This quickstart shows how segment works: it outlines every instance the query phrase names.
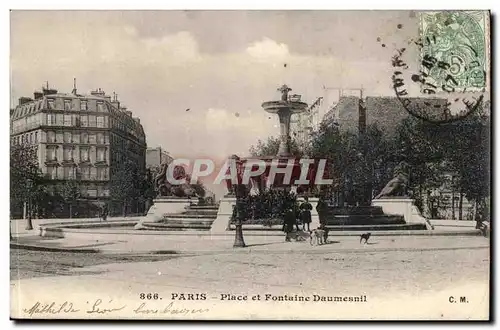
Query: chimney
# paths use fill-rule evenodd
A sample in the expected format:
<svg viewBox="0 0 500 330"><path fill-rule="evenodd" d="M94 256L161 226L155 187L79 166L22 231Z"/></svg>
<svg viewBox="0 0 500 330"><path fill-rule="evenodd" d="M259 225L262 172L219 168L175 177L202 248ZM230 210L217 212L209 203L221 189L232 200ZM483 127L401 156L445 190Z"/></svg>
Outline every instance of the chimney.
<svg viewBox="0 0 500 330"><path fill-rule="evenodd" d="M19 100L19 105L22 105L29 102L33 101L34 100L28 97L20 97Z"/></svg>
<svg viewBox="0 0 500 330"><path fill-rule="evenodd" d="M93 96L103 97L105 96L105 92L99 88L94 91L91 91L90 95L91 94Z"/></svg>
<svg viewBox="0 0 500 330"><path fill-rule="evenodd" d="M120 109L120 102L118 100L117 95L114 91L113 93L113 97L111 103L112 105L118 109Z"/></svg>
<svg viewBox="0 0 500 330"><path fill-rule="evenodd" d="M132 117L132 112L130 111L125 111L126 114L130 117Z"/></svg>
<svg viewBox="0 0 500 330"><path fill-rule="evenodd" d="M50 95L57 94L58 91L55 89L43 88L43 95Z"/></svg>
<svg viewBox="0 0 500 330"><path fill-rule="evenodd" d="M72 94L75 95L77 94L76 82L76 78L74 78L74 82L73 87Z"/></svg>
<svg viewBox="0 0 500 330"><path fill-rule="evenodd" d="M44 94L43 93L39 91L35 91L34 94L34 99L36 100L42 98Z"/></svg>

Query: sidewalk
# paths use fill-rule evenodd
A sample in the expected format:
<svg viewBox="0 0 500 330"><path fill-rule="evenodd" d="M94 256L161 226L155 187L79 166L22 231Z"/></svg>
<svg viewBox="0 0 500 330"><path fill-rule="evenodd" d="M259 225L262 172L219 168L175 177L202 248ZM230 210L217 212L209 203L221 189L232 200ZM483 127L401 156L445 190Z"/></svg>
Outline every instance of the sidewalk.
<svg viewBox="0 0 500 330"><path fill-rule="evenodd" d="M353 236L329 237L329 244L317 246L311 246L309 241L297 242L284 242L284 237L274 236L245 236L246 248L233 248L234 237L186 236L177 235L155 236L140 235L123 237L119 235L110 235L107 239L95 239L90 236L85 239L62 238L56 239L49 239L38 236L23 236L15 238L11 243L11 247L47 250L55 250L78 252L122 253L129 254L182 254L197 255L219 253L315 253L348 252L383 251L400 250L408 251L417 250L433 250L489 248L489 240L483 237L475 236L456 237L452 236L429 237L421 236L376 236L371 238L368 244L359 244L359 237Z"/></svg>

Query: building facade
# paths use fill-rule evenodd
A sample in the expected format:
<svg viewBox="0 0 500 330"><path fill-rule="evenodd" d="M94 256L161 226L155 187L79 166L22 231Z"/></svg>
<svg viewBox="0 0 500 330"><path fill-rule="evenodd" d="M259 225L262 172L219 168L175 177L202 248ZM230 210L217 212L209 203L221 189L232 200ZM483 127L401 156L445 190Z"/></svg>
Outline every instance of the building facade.
<svg viewBox="0 0 500 330"><path fill-rule="evenodd" d="M138 165L139 173L145 173L146 143L144 131L139 118L133 117L131 112L121 105L115 95L113 99L100 89L93 91L88 95L78 95L75 87L72 93L59 93L54 89L45 88L40 92L34 92L34 97L20 97L19 103L11 113L10 120L11 127L10 136L12 145L32 146L36 148L40 169L47 180L47 190L57 189L57 185L68 180L76 180L80 188L81 198L93 201L104 201L110 198L110 178L119 163L129 159Z"/></svg>
<svg viewBox="0 0 500 330"><path fill-rule="evenodd" d="M158 168L162 163L167 162L165 163L170 163L173 159L168 152L160 147L156 147L158 148L147 148L146 153L146 167L147 169Z"/></svg>

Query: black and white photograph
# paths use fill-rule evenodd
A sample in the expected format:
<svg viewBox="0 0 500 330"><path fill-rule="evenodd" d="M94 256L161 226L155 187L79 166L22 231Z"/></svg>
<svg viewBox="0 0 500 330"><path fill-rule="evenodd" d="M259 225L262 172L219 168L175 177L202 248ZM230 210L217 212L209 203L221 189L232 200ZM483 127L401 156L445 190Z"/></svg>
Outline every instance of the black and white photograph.
<svg viewBox="0 0 500 330"><path fill-rule="evenodd" d="M10 100L10 188L10 318L16 320L226 320L249 321L490 320L492 155L490 10L370 10L10 10L9 92Z"/></svg>

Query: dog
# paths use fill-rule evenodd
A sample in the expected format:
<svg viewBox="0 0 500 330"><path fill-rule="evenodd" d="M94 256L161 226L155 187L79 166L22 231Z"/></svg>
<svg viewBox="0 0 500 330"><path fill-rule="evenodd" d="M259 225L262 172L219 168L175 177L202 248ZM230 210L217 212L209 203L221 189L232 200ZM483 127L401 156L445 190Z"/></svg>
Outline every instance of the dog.
<svg viewBox="0 0 500 330"><path fill-rule="evenodd" d="M371 235L371 233L364 233L366 234L362 234L360 237L360 245L363 239L365 240L365 244L367 244L369 239Z"/></svg>
<svg viewBox="0 0 500 330"><path fill-rule="evenodd" d="M289 233L288 237L291 239L293 239L296 241L306 241L309 237L310 239L310 234L309 232L301 231L297 231Z"/></svg>
<svg viewBox="0 0 500 330"><path fill-rule="evenodd" d="M314 245L315 242L317 246L318 245L326 244L325 231L324 229L317 228L310 232L310 244L313 245Z"/></svg>

